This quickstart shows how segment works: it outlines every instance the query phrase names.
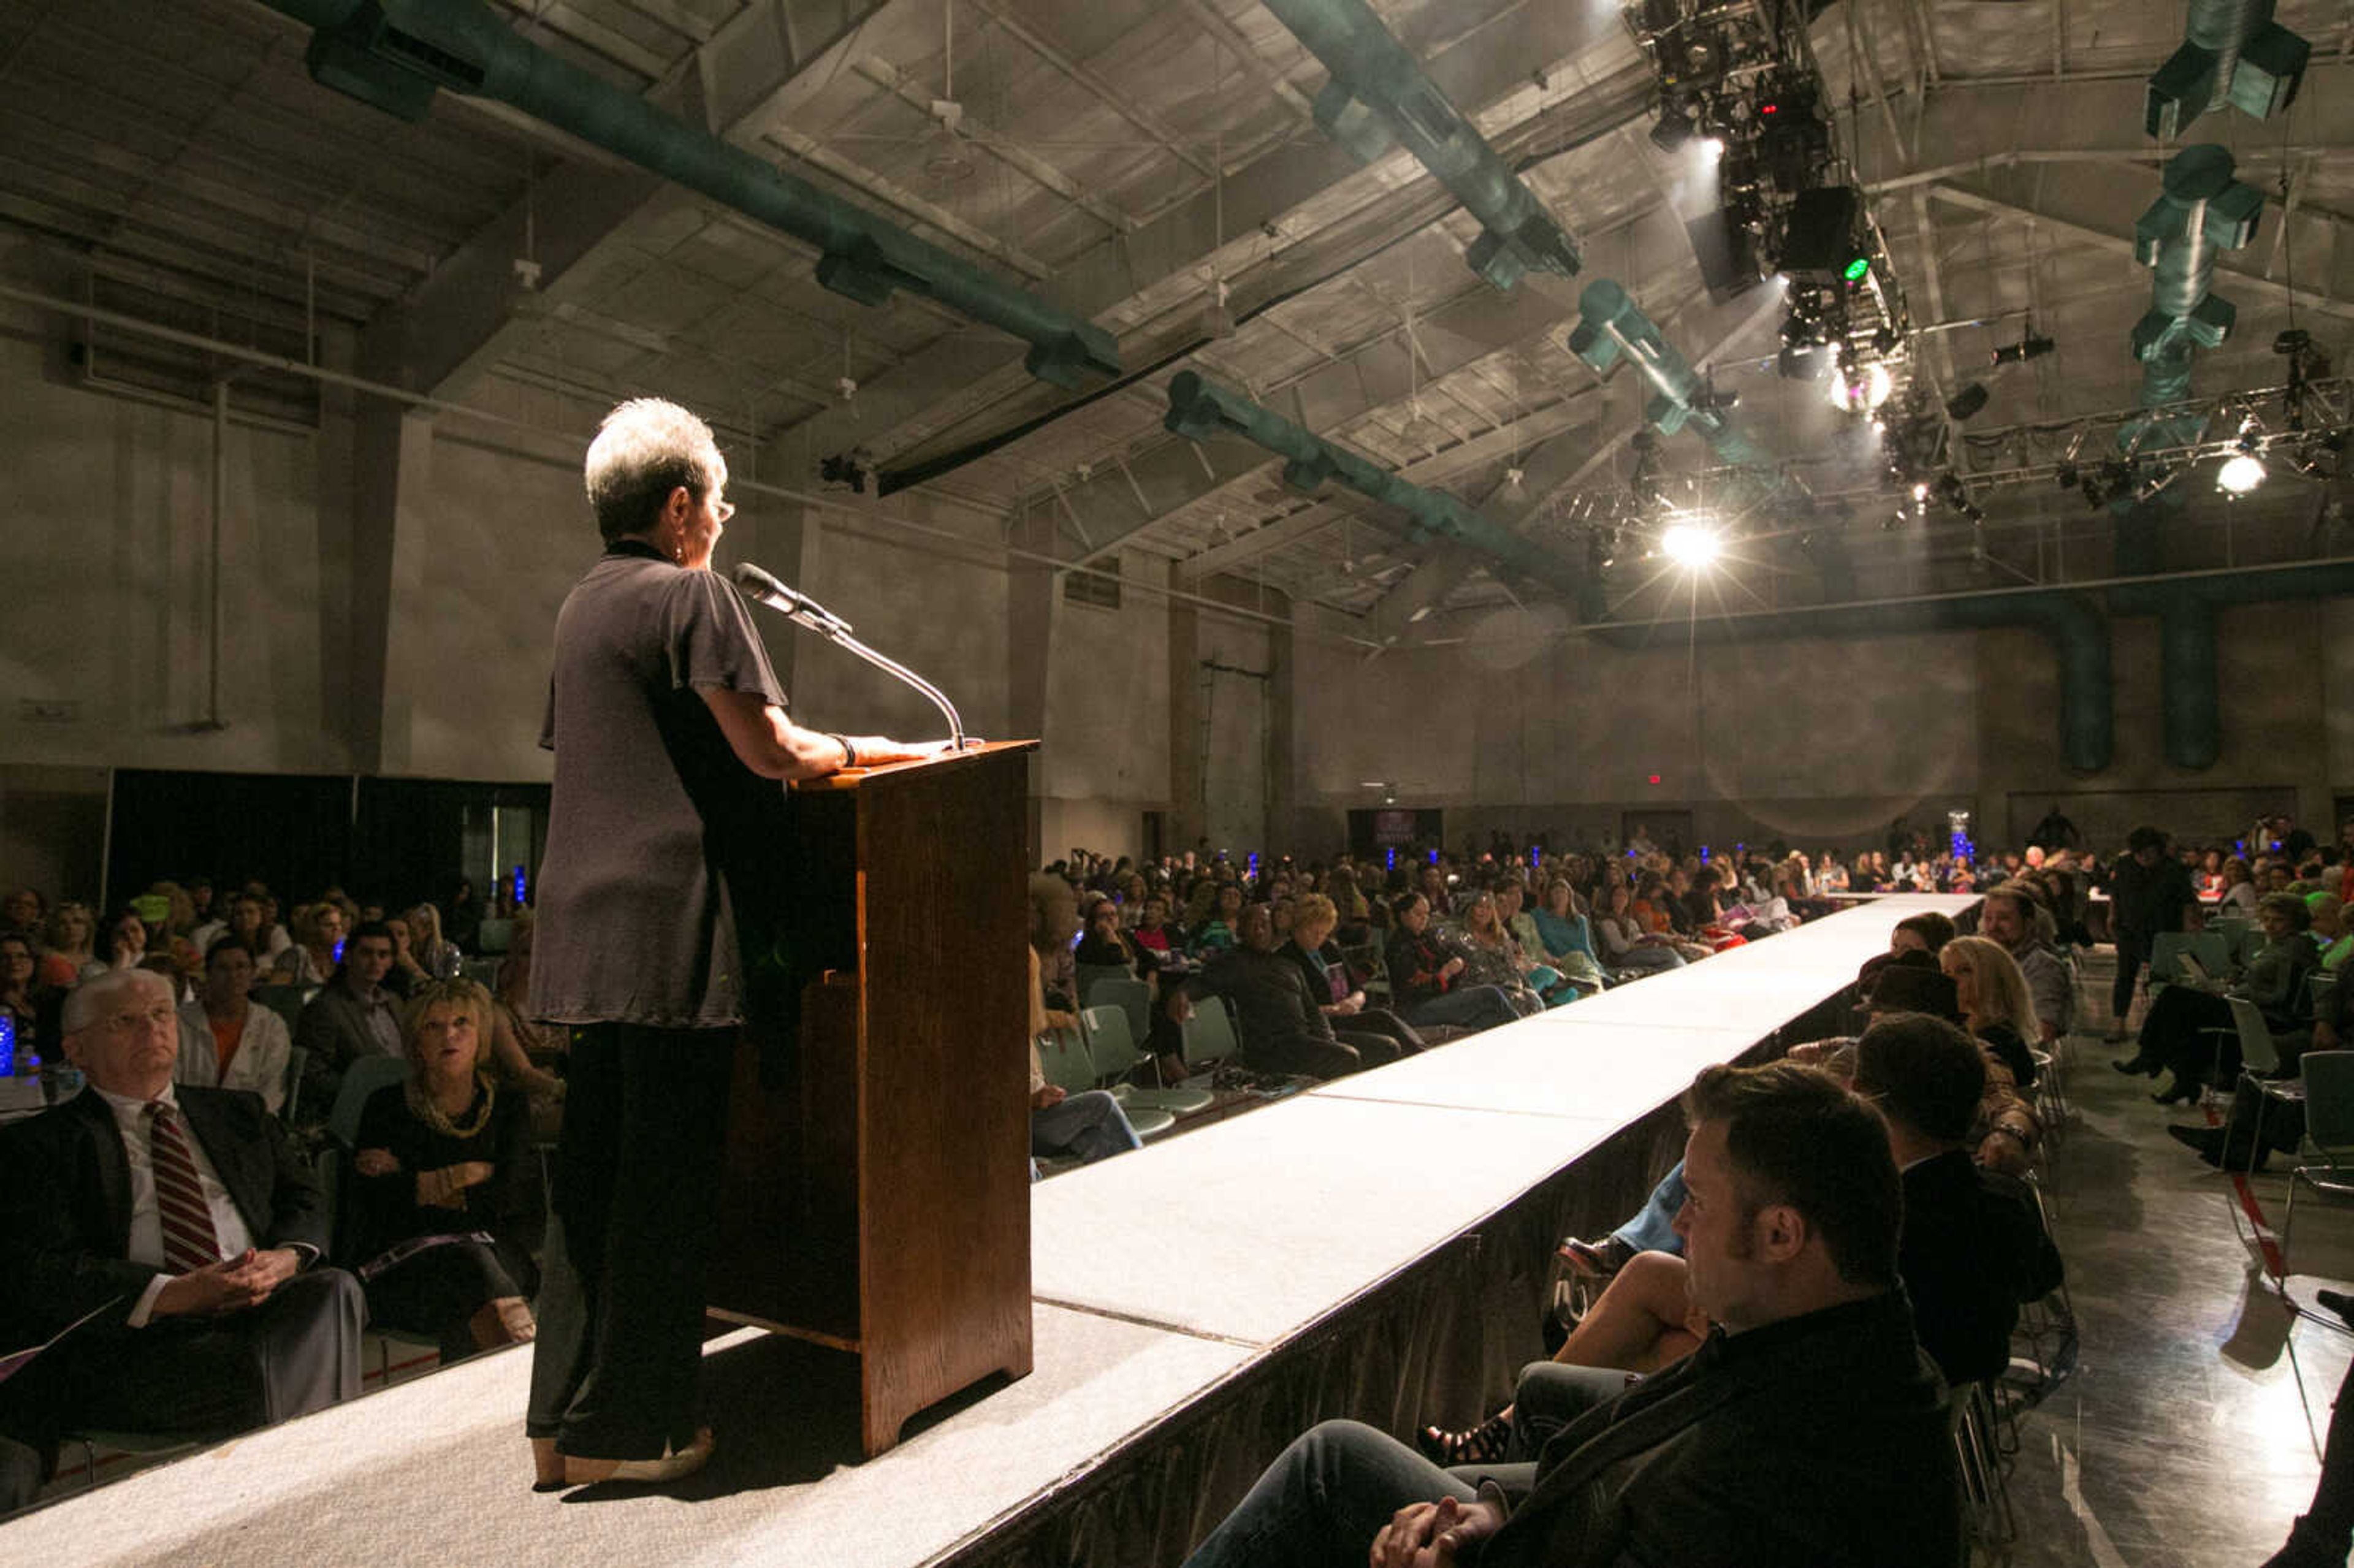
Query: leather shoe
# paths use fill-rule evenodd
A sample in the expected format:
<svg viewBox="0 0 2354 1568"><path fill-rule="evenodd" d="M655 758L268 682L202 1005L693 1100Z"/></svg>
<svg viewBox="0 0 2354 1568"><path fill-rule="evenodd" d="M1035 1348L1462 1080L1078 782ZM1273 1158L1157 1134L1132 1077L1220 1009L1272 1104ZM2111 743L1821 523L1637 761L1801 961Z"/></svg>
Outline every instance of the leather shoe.
<svg viewBox="0 0 2354 1568"><path fill-rule="evenodd" d="M2173 1139L2199 1154L2201 1159L2211 1164L2215 1163L2222 1144L2222 1128L2200 1126L2177 1125L2168 1125L2166 1130Z"/></svg>
<svg viewBox="0 0 2354 1568"><path fill-rule="evenodd" d="M2354 1298L2345 1293L2324 1287L2316 1290L2316 1299L2318 1304L2335 1313L2350 1326L2354 1328Z"/></svg>
<svg viewBox="0 0 2354 1568"><path fill-rule="evenodd" d="M2155 1076L2163 1065L2138 1056L2126 1059L2113 1059L2111 1064L2114 1069L2127 1075L2139 1075Z"/></svg>

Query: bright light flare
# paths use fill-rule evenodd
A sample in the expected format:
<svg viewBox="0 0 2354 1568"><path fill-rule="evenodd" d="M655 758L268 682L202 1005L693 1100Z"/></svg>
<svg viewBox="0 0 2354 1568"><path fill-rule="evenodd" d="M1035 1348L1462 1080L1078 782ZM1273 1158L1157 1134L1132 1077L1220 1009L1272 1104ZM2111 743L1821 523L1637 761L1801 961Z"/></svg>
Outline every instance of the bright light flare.
<svg viewBox="0 0 2354 1568"><path fill-rule="evenodd" d="M2218 489L2231 495L2244 495L2263 483L2266 476L2266 469L2261 459L2252 453L2241 452L2230 457L2221 466L2218 472L2216 482Z"/></svg>
<svg viewBox="0 0 2354 1568"><path fill-rule="evenodd" d="M1704 570L1721 556L1723 547L1723 537L1715 527L1695 523L1678 523L1669 526L1660 536L1659 548L1670 560L1691 571Z"/></svg>
<svg viewBox="0 0 2354 1568"><path fill-rule="evenodd" d="M1885 365L1876 363L1851 376L1841 370L1829 380L1829 394L1833 404L1844 412L1863 412L1877 410L1893 392L1893 378Z"/></svg>

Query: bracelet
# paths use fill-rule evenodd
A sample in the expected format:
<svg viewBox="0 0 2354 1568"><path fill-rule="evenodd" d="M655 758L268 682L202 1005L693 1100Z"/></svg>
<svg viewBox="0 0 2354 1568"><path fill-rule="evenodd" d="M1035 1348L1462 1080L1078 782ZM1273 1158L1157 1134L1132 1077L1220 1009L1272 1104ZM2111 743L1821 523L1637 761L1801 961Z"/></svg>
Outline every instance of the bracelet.
<svg viewBox="0 0 2354 1568"><path fill-rule="evenodd" d="M844 757L840 768L845 769L858 767L858 753L847 737L840 734L828 732L827 736L842 748Z"/></svg>

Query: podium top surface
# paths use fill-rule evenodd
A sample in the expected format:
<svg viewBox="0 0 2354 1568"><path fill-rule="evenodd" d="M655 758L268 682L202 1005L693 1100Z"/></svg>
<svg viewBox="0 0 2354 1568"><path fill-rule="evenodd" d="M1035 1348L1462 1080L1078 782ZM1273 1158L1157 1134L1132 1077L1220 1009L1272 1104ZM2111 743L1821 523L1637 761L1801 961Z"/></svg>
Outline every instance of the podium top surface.
<svg viewBox="0 0 2354 1568"><path fill-rule="evenodd" d="M1034 751L1042 743L1034 739L974 743L960 753L945 753L930 758L869 768L850 768L816 779L794 781L789 787L793 792L812 794L854 790L871 782L934 769L963 768L979 759L1013 752Z"/></svg>

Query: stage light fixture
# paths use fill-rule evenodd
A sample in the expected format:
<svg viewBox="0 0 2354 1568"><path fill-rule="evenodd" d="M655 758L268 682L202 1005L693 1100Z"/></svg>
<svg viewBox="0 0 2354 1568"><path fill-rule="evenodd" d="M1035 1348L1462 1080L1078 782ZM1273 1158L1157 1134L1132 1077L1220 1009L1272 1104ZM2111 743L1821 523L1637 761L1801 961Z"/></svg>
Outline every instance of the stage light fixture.
<svg viewBox="0 0 2354 1568"><path fill-rule="evenodd" d="M2040 358L2054 352L2057 344L2049 336L2035 334L2031 332L2018 344L2000 346L1992 351L1990 363L1997 366Z"/></svg>
<svg viewBox="0 0 2354 1568"><path fill-rule="evenodd" d="M2262 484L2266 477L2266 468L2261 458L2251 451L2237 451L2228 458L2218 471L2216 482L2218 489L2232 496L2245 495Z"/></svg>
<svg viewBox="0 0 2354 1568"><path fill-rule="evenodd" d="M1945 404L1948 418L1957 422L1967 421L1983 409L1989 399L1989 394L1983 383L1972 382L1960 389Z"/></svg>
<svg viewBox="0 0 2354 1568"><path fill-rule="evenodd" d="M1659 548L1670 559L1691 571L1699 571L1712 565L1722 554L1723 543L1722 535L1714 528L1700 523L1681 522L1670 524L1660 535Z"/></svg>
<svg viewBox="0 0 2354 1568"><path fill-rule="evenodd" d="M1893 389L1893 379L1884 364L1874 363L1851 375L1843 371L1831 381L1831 400L1838 408L1848 412L1868 412L1878 409L1888 399Z"/></svg>
<svg viewBox="0 0 2354 1568"><path fill-rule="evenodd" d="M1871 270L1871 260L1865 257L1857 257L1850 261L1843 270L1842 277L1850 283L1860 283Z"/></svg>
<svg viewBox="0 0 2354 1568"><path fill-rule="evenodd" d="M1659 120L1649 132L1649 140L1663 152L1674 154L1695 136L1697 126L1691 113L1680 107L1670 105L1663 108Z"/></svg>

